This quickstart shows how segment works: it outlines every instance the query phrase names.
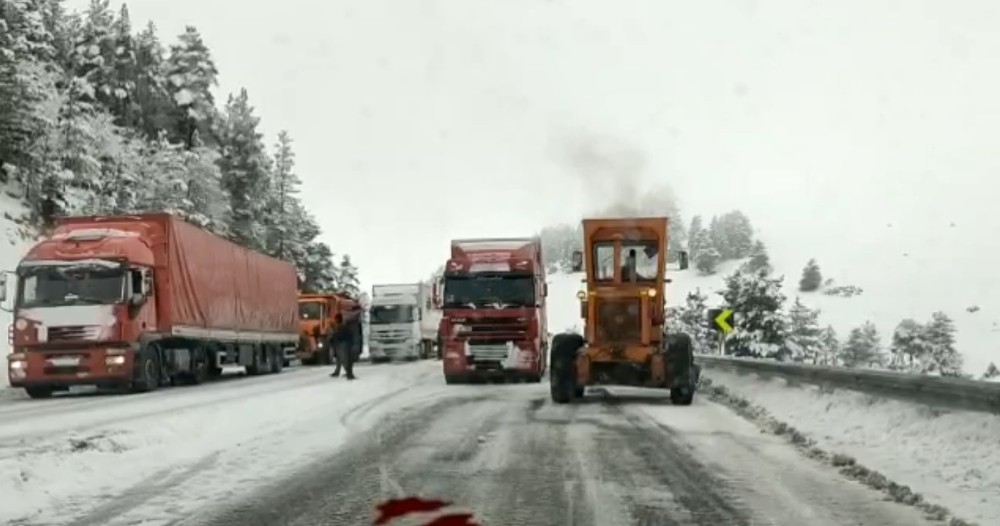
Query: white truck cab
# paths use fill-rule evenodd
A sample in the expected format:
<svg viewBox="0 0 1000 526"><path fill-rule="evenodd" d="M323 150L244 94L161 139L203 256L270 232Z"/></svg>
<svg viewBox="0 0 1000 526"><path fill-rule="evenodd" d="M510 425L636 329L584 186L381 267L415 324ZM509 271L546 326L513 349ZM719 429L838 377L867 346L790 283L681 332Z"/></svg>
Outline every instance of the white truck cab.
<svg viewBox="0 0 1000 526"><path fill-rule="evenodd" d="M421 297L422 288L420 284L393 284L391 285L374 285L372 289L371 304L369 310L369 356L374 363L394 360L415 360L420 358L422 337L421 324L423 302Z"/></svg>

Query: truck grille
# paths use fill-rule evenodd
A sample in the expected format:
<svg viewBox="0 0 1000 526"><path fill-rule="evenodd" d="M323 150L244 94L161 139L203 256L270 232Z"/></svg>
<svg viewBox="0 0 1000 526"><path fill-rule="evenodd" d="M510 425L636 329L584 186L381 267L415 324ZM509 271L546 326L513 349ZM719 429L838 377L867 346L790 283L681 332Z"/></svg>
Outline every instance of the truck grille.
<svg viewBox="0 0 1000 526"><path fill-rule="evenodd" d="M641 308L641 298L617 298L613 299L597 299L597 317L596 321L597 337L599 341L608 342L637 342L641 340L642 329Z"/></svg>
<svg viewBox="0 0 1000 526"><path fill-rule="evenodd" d="M463 323L464 327L458 336L464 338L468 338L474 340L491 340L499 337L505 340L511 340L526 337L529 329L528 323L516 318L487 317L483 318L477 318Z"/></svg>
<svg viewBox="0 0 1000 526"><path fill-rule="evenodd" d="M487 362L491 361L502 362L508 358L508 349L506 344L495 344L479 345L469 344L469 353L475 362Z"/></svg>
<svg viewBox="0 0 1000 526"><path fill-rule="evenodd" d="M94 340L99 336L100 328L96 326L58 326L58 327L48 327L48 341L52 342L67 341Z"/></svg>

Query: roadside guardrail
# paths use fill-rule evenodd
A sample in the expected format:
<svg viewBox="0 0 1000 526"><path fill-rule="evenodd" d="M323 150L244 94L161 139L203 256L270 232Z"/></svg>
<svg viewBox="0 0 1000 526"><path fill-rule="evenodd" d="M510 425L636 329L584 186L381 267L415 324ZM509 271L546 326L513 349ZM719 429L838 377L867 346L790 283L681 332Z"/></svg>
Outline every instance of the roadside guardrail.
<svg viewBox="0 0 1000 526"><path fill-rule="evenodd" d="M875 369L865 369L783 362L765 359L728 357L698 354L695 360L710 372L712 368L734 371L741 374L756 374L763 377L779 377L788 380L847 389L929 405L1000 414L1000 382L991 382L952 377L930 376Z"/></svg>

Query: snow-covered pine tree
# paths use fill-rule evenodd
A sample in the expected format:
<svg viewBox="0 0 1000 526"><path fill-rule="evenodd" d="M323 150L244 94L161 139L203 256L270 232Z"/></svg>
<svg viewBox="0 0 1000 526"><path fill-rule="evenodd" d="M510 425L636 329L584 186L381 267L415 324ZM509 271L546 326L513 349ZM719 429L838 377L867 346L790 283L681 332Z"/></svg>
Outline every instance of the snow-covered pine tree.
<svg viewBox="0 0 1000 526"><path fill-rule="evenodd" d="M995 362L991 362L982 376L982 380L992 380L996 378L1000 378L1000 367L999 369Z"/></svg>
<svg viewBox="0 0 1000 526"><path fill-rule="evenodd" d="M709 240L712 246L717 252L719 256L719 261L723 261L727 259L727 254L731 253L728 247L728 239L726 230L724 225L722 219L717 216L713 216L709 224L707 231L709 235Z"/></svg>
<svg viewBox="0 0 1000 526"><path fill-rule="evenodd" d="M818 365L832 366L838 364L838 357L841 351L841 345L836 332L833 327L828 325L820 334L820 353L817 362Z"/></svg>
<svg viewBox="0 0 1000 526"><path fill-rule="evenodd" d="M881 347L881 341L875 325L870 322L865 322L862 326L852 329L846 342L841 349L840 360L845 367L879 367L885 362Z"/></svg>
<svg viewBox="0 0 1000 526"><path fill-rule="evenodd" d="M305 261L298 266L304 277L303 292L332 292L341 290L337 269L333 262L333 254L329 246L321 242L314 241L305 245Z"/></svg>
<svg viewBox="0 0 1000 526"><path fill-rule="evenodd" d="M182 142L189 150L194 147L195 131L199 132L203 141L210 145L215 145L213 125L217 114L211 89L217 85L218 72L210 53L196 28L188 25L179 37L179 43L172 46L166 69L166 78L168 82L168 89L176 109L172 120L175 125L171 139Z"/></svg>
<svg viewBox="0 0 1000 526"><path fill-rule="evenodd" d="M718 345L718 337L716 332L709 327L705 316L707 311L706 301L707 297L698 290L687 295L684 304L666 308L666 325L668 333L677 334L682 333L690 336L695 347L695 352L716 352Z"/></svg>
<svg viewBox="0 0 1000 526"><path fill-rule="evenodd" d="M895 328L891 341L888 368L892 370L915 372L922 372L923 363L927 361L929 347L925 337L925 327L912 319L904 319Z"/></svg>
<svg viewBox="0 0 1000 526"><path fill-rule="evenodd" d="M954 348L956 331L953 321L943 312L932 313L931 321L925 327L924 336L928 346L929 359L933 362L933 369L945 376L961 376L963 364L963 356Z"/></svg>
<svg viewBox="0 0 1000 526"><path fill-rule="evenodd" d="M798 296L789 312L789 331L787 339L787 346L791 350L794 361L803 361L809 363L819 363L823 348L822 333L818 323L819 310L810 308L802 303Z"/></svg>
<svg viewBox="0 0 1000 526"><path fill-rule="evenodd" d="M807 263L803 270L803 273L799 283L799 290L802 292L814 292L820 288L823 280L819 265L815 259L810 259Z"/></svg>
<svg viewBox="0 0 1000 526"><path fill-rule="evenodd" d="M765 246L761 240L756 240L751 251L750 259L745 264L744 262L745 271L752 272L757 272L762 271L771 272L771 267L769 257Z"/></svg>
<svg viewBox="0 0 1000 526"><path fill-rule="evenodd" d="M127 5L123 3L120 9L119 14L112 24L110 36L112 43L110 56L104 58L109 61L108 94L104 103L115 117L115 124L132 129L136 129L141 121L141 109L136 101L135 95L139 74L139 68L136 52L136 40L133 34L130 17Z"/></svg>
<svg viewBox="0 0 1000 526"><path fill-rule="evenodd" d="M26 2L4 2L0 14L0 111L0 183L19 183L33 220L38 220L46 209L54 208L54 203L43 201L43 185L51 173L58 171L55 157L49 149L51 136L55 128L58 95L55 82L62 71L52 62L56 53L55 38L38 4Z"/></svg>
<svg viewBox="0 0 1000 526"><path fill-rule="evenodd" d="M112 123L112 115L102 112L95 117L95 129L100 132L96 137L97 154L101 162L100 173L92 181L82 212L89 214L116 214L136 212L145 189L154 179L138 177L144 166L144 145L142 141L134 139Z"/></svg>
<svg viewBox="0 0 1000 526"><path fill-rule="evenodd" d="M159 139L161 132L173 132L179 126L174 120L179 112L171 97L166 78L166 68L165 51L158 37L153 23L149 22L145 29L138 35L135 42L137 70L135 82L134 98L139 120L137 127L147 139L155 141Z"/></svg>
<svg viewBox="0 0 1000 526"><path fill-rule="evenodd" d="M292 149L292 140L287 131L283 130L279 133L277 143L274 147L273 162L270 178L269 205L266 222L268 234L267 251L280 259L289 259L289 245L298 242L293 238L296 232L297 212L294 206L302 182L294 171L295 155Z"/></svg>
<svg viewBox="0 0 1000 526"><path fill-rule="evenodd" d="M232 238L241 244L256 249L266 249L266 228L264 223L269 200L270 164L262 138L257 128L259 120L249 102L247 91L242 88L237 96L230 96L225 108L225 114L219 136L222 152L219 162L222 174L222 185L229 197L231 214L230 227Z"/></svg>
<svg viewBox="0 0 1000 526"><path fill-rule="evenodd" d="M85 81L90 89L77 95L84 101L90 104L102 104L107 108L114 107L112 73L115 42L112 33L112 26L114 22L114 15L110 8L109 0L90 0L88 7L85 11L79 31L75 32L75 41L73 51L71 55L72 67L68 73Z"/></svg>
<svg viewBox="0 0 1000 526"><path fill-rule="evenodd" d="M179 152L182 159L186 181L185 189L186 193L185 200L192 207L186 211L188 219L220 235L226 236L231 234L229 230L229 219L233 216L228 197L222 185L222 175L218 164L219 156L218 151L201 143L200 134L196 131L193 137L193 147ZM253 248L258 248L252 245L244 245Z"/></svg>
<svg viewBox="0 0 1000 526"><path fill-rule="evenodd" d="M689 257L692 261L696 261L699 253L699 246L701 233L704 231L703 220L701 215L696 215L692 218L688 233L688 247Z"/></svg>
<svg viewBox="0 0 1000 526"><path fill-rule="evenodd" d="M696 245L698 248L698 254L694 261L695 267L703 274L710 275L715 273L718 264L721 260L720 253L716 248L708 230L701 230L696 241Z"/></svg>
<svg viewBox="0 0 1000 526"><path fill-rule="evenodd" d="M726 259L739 259L749 257L752 253L754 245L754 235L753 228L748 217L742 212L738 210L734 210L724 215L720 220L720 227L723 231L726 242L725 251L722 255Z"/></svg>
<svg viewBox="0 0 1000 526"><path fill-rule="evenodd" d="M766 272L750 273L738 270L725 279L726 288L718 293L723 297L725 305L734 312L732 324L733 330L726 338L727 354L764 357L777 355L785 346L789 322L783 308L785 297L781 290L783 277L770 277Z"/></svg>
<svg viewBox="0 0 1000 526"><path fill-rule="evenodd" d="M357 269L352 263L349 255L344 254L341 259L338 269L339 290L353 297L357 297L360 292L360 282L358 278L358 273Z"/></svg>

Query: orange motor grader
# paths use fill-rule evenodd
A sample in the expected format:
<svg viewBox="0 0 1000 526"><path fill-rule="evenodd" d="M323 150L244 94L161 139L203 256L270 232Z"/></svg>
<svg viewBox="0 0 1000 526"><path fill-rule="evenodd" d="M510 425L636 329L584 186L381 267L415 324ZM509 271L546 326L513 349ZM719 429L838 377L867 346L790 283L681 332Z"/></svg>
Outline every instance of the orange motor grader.
<svg viewBox="0 0 1000 526"><path fill-rule="evenodd" d="M584 396L585 386L612 385L670 389L671 402L678 405L692 404L699 371L694 361L691 339L687 334L667 334L665 323L666 256L668 243L668 218L583 219L585 255L578 251L573 254L574 271L585 270L586 290L578 293L585 326L584 334L566 333L555 335L551 345L551 397L555 403L568 403ZM687 268L687 253L681 253L681 269Z"/></svg>

